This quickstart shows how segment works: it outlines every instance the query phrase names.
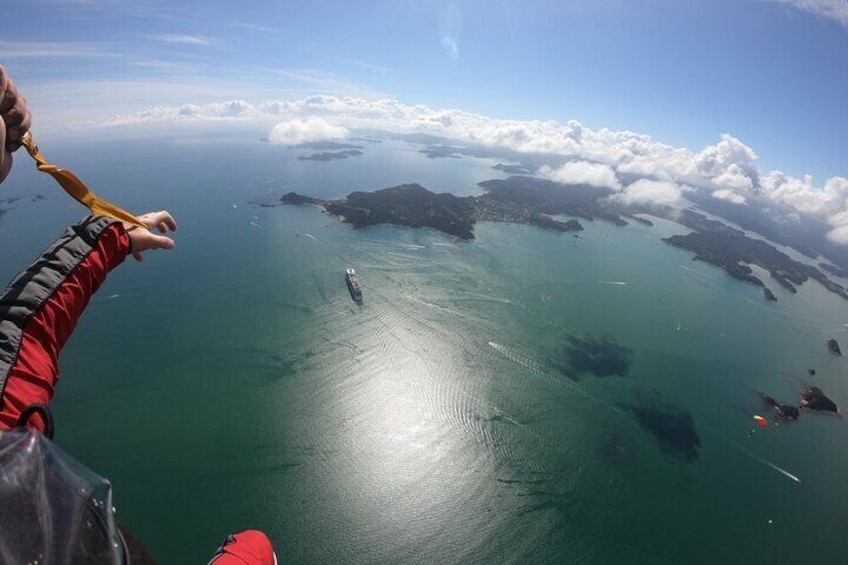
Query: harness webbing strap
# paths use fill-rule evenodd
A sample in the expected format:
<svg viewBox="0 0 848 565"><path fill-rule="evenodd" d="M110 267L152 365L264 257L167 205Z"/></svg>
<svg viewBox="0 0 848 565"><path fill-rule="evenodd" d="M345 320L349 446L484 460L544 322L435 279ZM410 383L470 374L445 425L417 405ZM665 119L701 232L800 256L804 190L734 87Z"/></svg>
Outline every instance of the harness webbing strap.
<svg viewBox="0 0 848 565"><path fill-rule="evenodd" d="M103 215L121 221L145 228L144 223L132 214L113 204L96 196L84 183L71 172L48 163L40 153L37 145L28 131L20 142L37 163L37 169L52 176L69 195L89 209L93 215Z"/></svg>

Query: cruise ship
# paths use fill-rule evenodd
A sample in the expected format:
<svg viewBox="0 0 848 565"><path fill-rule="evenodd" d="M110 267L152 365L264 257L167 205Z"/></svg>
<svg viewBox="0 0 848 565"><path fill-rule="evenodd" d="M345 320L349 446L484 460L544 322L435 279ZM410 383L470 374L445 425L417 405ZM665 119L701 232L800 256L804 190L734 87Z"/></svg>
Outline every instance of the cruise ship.
<svg viewBox="0 0 848 565"><path fill-rule="evenodd" d="M347 268L346 273L346 282L351 295L354 301L358 302L362 302L362 293L360 284L356 276L356 274L353 268Z"/></svg>

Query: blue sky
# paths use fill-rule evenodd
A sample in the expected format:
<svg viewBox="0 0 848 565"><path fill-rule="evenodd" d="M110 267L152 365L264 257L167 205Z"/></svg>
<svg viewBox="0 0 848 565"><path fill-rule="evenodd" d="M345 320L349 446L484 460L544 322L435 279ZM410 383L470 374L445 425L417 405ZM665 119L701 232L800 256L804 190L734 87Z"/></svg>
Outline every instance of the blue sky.
<svg viewBox="0 0 848 565"><path fill-rule="evenodd" d="M592 129L632 130L671 145L699 151L727 132L757 152L760 166L798 176L811 172L817 180L848 175L848 6L847 0L697 0L444 1L256 2L212 1L28 0L4 8L4 29L0 36L0 59L31 101L36 129L61 122L108 116L154 106L217 102L239 98L255 103L318 94L396 99L404 103L457 109L499 118L577 121Z"/></svg>

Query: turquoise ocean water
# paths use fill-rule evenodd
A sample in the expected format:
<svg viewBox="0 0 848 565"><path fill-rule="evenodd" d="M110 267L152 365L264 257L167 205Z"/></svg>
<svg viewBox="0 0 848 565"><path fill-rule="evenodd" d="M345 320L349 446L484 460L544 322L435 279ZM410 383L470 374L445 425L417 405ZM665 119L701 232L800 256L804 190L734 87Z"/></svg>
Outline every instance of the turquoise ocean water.
<svg viewBox="0 0 848 565"><path fill-rule="evenodd" d="M312 207L259 208L248 203L254 196L291 190L327 198L415 181L435 191L475 194L480 180L503 177L487 159L427 159L412 145L391 141L367 145L363 157L328 163L297 161L298 152L260 142L258 132L151 139L41 145L48 157L72 169L96 190L134 210L168 208L180 221L176 250L125 263L98 293L62 356L62 380L54 404L58 444L113 482L119 518L165 563L203 563L228 531L257 527L270 533L283 563L785 563L841 563L848 549L846 423L840 418L811 415L749 436L755 413L763 413L757 390L792 403L806 382L814 382L841 406L848 402L846 362L827 353L827 338L845 339L848 303L810 282L794 297L775 287L779 303L765 303L758 288L740 283L659 240L683 228L660 221L655 227L587 222L579 237L518 225L480 224L473 242L456 242L435 232L383 226L356 232ZM7 281L83 212L21 157L1 196L22 196L0 220L0 275ZM566 378L555 367L569 336L606 336L633 351L628 376ZM689 413L701 443L693 460L665 451L627 406L667 407ZM364 287L364 304L352 303L342 278L347 265L356 267Z"/></svg>

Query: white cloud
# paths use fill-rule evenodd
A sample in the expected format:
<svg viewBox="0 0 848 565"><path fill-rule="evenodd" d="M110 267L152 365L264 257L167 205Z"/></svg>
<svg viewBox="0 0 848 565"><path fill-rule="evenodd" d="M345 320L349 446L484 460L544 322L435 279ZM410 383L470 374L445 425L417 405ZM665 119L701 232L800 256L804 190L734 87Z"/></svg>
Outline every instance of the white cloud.
<svg viewBox="0 0 848 565"><path fill-rule="evenodd" d="M203 105L187 104L177 107L155 107L130 114L117 116L104 120L77 123L76 126L108 126L113 127L182 120L248 120L257 118L262 114L254 106L243 100L232 100L230 101Z"/></svg>
<svg viewBox="0 0 848 565"><path fill-rule="evenodd" d="M116 57L114 50L109 45L78 42L42 42L0 41L0 53L3 59L34 58L77 57L81 58L104 57Z"/></svg>
<svg viewBox="0 0 848 565"><path fill-rule="evenodd" d="M537 173L540 177L566 184L584 184L616 190L621 190L621 185L614 171L609 165L582 161L565 162L559 169L553 169L548 166L543 166Z"/></svg>
<svg viewBox="0 0 848 565"><path fill-rule="evenodd" d="M745 204L747 200L745 197L732 190L726 189L720 189L712 192L711 195L715 198L719 199L726 200L735 204Z"/></svg>
<svg viewBox="0 0 848 565"><path fill-rule="evenodd" d="M792 212L776 215L773 219L778 223L783 225L790 226L799 225L801 222L801 218L800 214Z"/></svg>
<svg viewBox="0 0 848 565"><path fill-rule="evenodd" d="M826 18L834 21L844 26L848 27L848 2L845 0L772 0L770 1L791 5L797 8Z"/></svg>
<svg viewBox="0 0 848 565"><path fill-rule="evenodd" d="M695 164L698 171L707 176L717 176L726 172L729 167L735 166L740 173L744 173L746 169L752 167L758 156L753 150L737 139L726 133L721 135L721 141L713 146L709 146L695 156Z"/></svg>
<svg viewBox="0 0 848 565"><path fill-rule="evenodd" d="M451 2L445 5L439 15L438 25L441 38L441 46L443 50L452 61L458 60L459 56L459 39L461 35L462 27L462 14L457 4Z"/></svg>
<svg viewBox="0 0 848 565"><path fill-rule="evenodd" d="M727 189L743 192L753 190L758 174L755 162L759 157L754 151L739 140L728 134L722 134L719 143L707 147L694 156L695 176L704 179L709 179L711 184L721 189ZM729 198L725 199L735 201Z"/></svg>
<svg viewBox="0 0 848 565"><path fill-rule="evenodd" d="M781 203L799 212L828 219L848 209L848 179L840 177L834 177L828 180L821 189L814 185L812 177L808 175L801 179L790 176L777 170L761 176L761 192L767 198Z"/></svg>
<svg viewBox="0 0 848 565"><path fill-rule="evenodd" d="M269 141L276 144L291 145L319 141L343 139L349 136L349 132L346 127L332 125L322 118L313 118L306 120L295 119L278 123L271 131L269 135Z"/></svg>
<svg viewBox="0 0 848 565"><path fill-rule="evenodd" d="M735 163L731 163L722 171L717 175L712 178L713 184L733 190L745 191L752 190L754 186L754 181L749 174L744 171L741 166Z"/></svg>
<svg viewBox="0 0 848 565"><path fill-rule="evenodd" d="M187 45L202 46L204 47L213 45L215 42L211 39L206 37L189 35L173 34L158 34L149 36L150 38L161 42Z"/></svg>
<svg viewBox="0 0 848 565"><path fill-rule="evenodd" d="M454 109L437 109L422 105L409 105L390 98L373 99L318 95L256 104L240 100L214 104L158 107L97 122L101 125L121 125L190 120L235 120L251 122L270 129L280 122L268 137L282 143L297 143L315 139L342 138L357 129L380 130L398 133L429 133L462 142L509 148L518 152L551 154L566 158L566 164L558 169L543 169L539 174L564 182L580 182L620 189L619 176L627 174L649 177L656 180L634 183L623 190L620 199L629 202L676 203L687 185L707 190L715 197L739 204L758 199L780 203L791 212L810 215L829 221L836 214L848 210L848 178L833 177L822 186L816 186L811 177L795 178L778 171L764 172L757 167L758 154L732 135L723 134L717 143L697 152L664 144L648 136L632 132L588 128L574 120L563 123L551 121L498 119ZM322 80L322 76L306 72L284 71L304 75L304 80Z"/></svg>
<svg viewBox="0 0 848 565"><path fill-rule="evenodd" d="M628 205L634 204L657 205L674 205L679 203L682 198L682 194L681 190L675 183L666 181L658 181L646 179L640 179L624 188L623 191L612 197Z"/></svg>
<svg viewBox="0 0 848 565"><path fill-rule="evenodd" d="M841 245L848 245L848 225L844 225L828 231L827 238L834 243Z"/></svg>
<svg viewBox="0 0 848 565"><path fill-rule="evenodd" d="M440 43L443 50L448 56L451 60L456 61L459 57L459 49L457 44L455 40L449 37L443 37Z"/></svg>

